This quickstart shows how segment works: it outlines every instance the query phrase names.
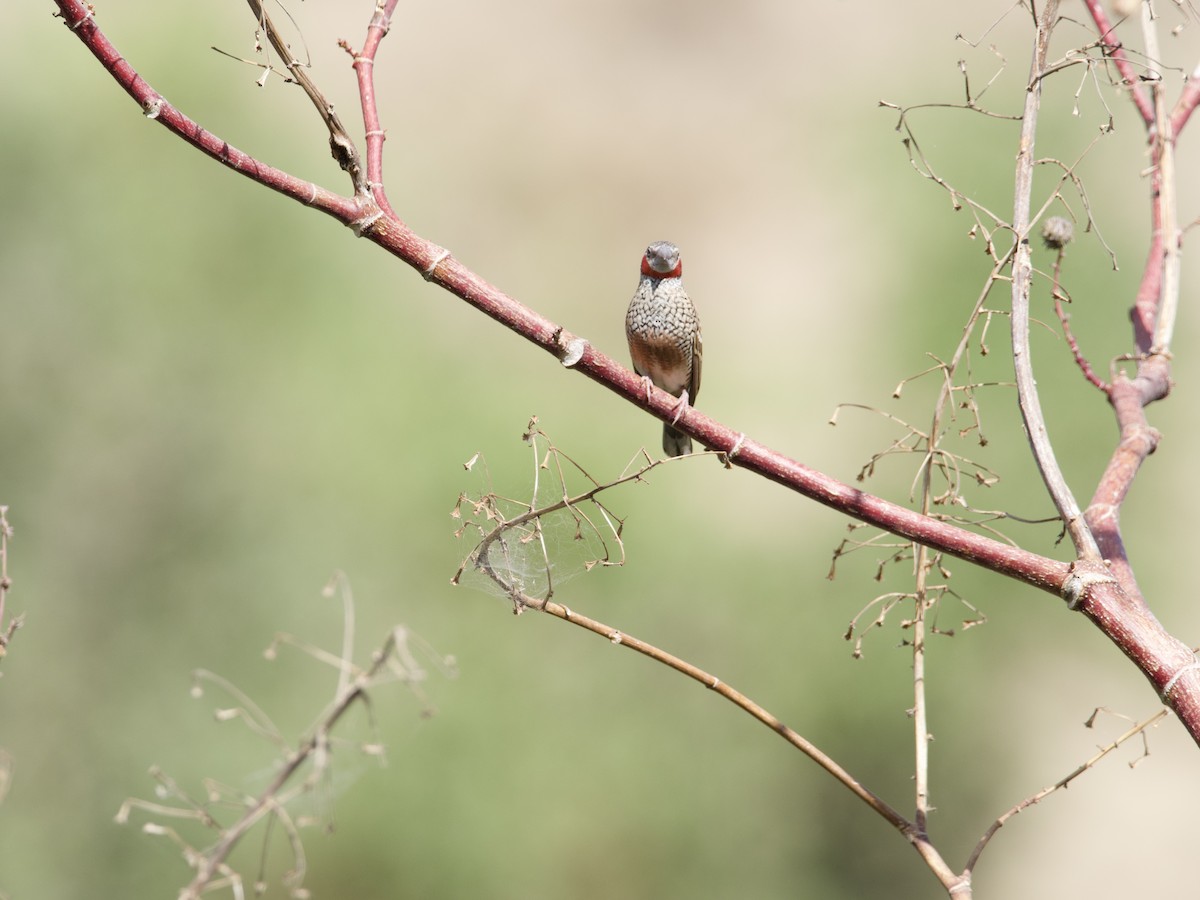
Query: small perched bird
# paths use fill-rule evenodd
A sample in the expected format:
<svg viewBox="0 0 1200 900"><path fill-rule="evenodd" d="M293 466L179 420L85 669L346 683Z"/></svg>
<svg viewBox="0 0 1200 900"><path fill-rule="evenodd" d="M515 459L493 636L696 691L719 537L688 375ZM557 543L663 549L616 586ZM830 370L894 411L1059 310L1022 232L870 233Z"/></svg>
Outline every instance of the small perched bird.
<svg viewBox="0 0 1200 900"><path fill-rule="evenodd" d="M670 242L660 241L649 245L641 262L641 278L626 315L626 333L634 370L646 381L648 399L651 384L679 398L674 420L663 427L663 450L669 456L679 456L692 452L692 443L689 437L672 427L689 403L695 403L701 382L702 344L700 325L696 311L682 284L682 268L679 248Z"/></svg>

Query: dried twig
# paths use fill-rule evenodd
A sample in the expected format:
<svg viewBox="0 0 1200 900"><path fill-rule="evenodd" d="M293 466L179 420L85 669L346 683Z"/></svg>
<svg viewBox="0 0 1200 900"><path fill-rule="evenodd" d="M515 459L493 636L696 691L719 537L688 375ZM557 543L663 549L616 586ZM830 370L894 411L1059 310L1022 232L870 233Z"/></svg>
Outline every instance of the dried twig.
<svg viewBox="0 0 1200 900"><path fill-rule="evenodd" d="M13 535L13 531L7 520L8 507L0 504L0 660L4 657L12 637L23 624L23 617L18 615L12 618L5 625L5 614L7 594L12 585L8 572L8 541Z"/></svg>
<svg viewBox="0 0 1200 900"><path fill-rule="evenodd" d="M285 877L287 886L297 892L303 879L306 864L298 828L307 822L294 820L286 807L296 798L313 790L329 770L334 728L356 703L369 704L368 691L383 683L400 681L420 697L420 683L426 675L412 651L413 636L400 625L391 631L365 668L356 666L350 658L354 619L352 598L347 580L339 573L326 589L326 596L339 596L343 606L343 655L335 655L313 648L310 655L337 668L338 682L333 698L293 748L263 709L233 683L205 669L193 672L193 697L203 696L203 684L215 685L235 699L235 706L217 710L217 721L242 721L252 732L270 741L281 753L279 771L259 796L249 797L235 789L208 780L203 798L194 797L156 766L150 772L160 786L160 795L174 799L175 805L130 798L123 803L115 819L125 823L135 809L156 816L195 822L220 835L216 843L201 851L176 830L151 820L142 829L147 833L166 837L178 846L195 875L179 896L185 900L192 900L219 886L229 887L237 894L242 890L243 876L228 864L229 855L257 824L265 822L264 857L272 826L281 828L292 851L293 863ZM266 651L267 659L274 659L281 644L311 649L291 635L280 634ZM225 806L241 811L233 825L222 826L217 810ZM360 744L360 751L382 759L383 746L376 740ZM307 778L297 780L307 766L313 770ZM452 660L439 660L440 666L452 666Z"/></svg>
<svg viewBox="0 0 1200 900"><path fill-rule="evenodd" d="M1093 767L1101 760L1130 739L1144 732L1162 720L1169 712L1165 709L1161 709L1148 718L1136 724L1058 781L1038 791L1014 805L1001 815L990 825L972 851L963 872L969 875L974 869L982 853L998 830L1014 817L1026 809L1040 802L1054 792L1066 788L1077 778Z"/></svg>

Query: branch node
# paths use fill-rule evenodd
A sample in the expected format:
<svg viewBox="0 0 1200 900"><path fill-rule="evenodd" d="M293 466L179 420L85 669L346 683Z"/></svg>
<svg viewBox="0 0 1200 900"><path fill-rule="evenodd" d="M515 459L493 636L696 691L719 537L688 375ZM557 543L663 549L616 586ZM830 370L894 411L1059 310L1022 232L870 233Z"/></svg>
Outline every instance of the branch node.
<svg viewBox="0 0 1200 900"><path fill-rule="evenodd" d="M1090 570L1072 571L1064 581L1059 594L1067 603L1068 609L1073 610L1077 609L1091 586L1098 584L1111 583L1118 583L1116 578L1104 572Z"/></svg>
<svg viewBox="0 0 1200 900"><path fill-rule="evenodd" d="M442 248L427 268L421 273L426 281L431 281L435 273L436 268L444 261L452 255L450 251Z"/></svg>
<svg viewBox="0 0 1200 900"><path fill-rule="evenodd" d="M588 342L582 338L576 337L566 342L563 346L564 351L560 359L561 364L566 368L570 368L580 361L588 346Z"/></svg>
<svg viewBox="0 0 1200 900"><path fill-rule="evenodd" d="M730 449L719 456L726 469L731 468L731 463L741 451L746 439L745 433L739 433L733 445Z"/></svg>
<svg viewBox="0 0 1200 900"><path fill-rule="evenodd" d="M164 104L164 99L160 96L156 96L143 101L144 116L149 119L157 119L161 112Z"/></svg>
<svg viewBox="0 0 1200 900"><path fill-rule="evenodd" d="M1170 694L1182 676L1188 672L1200 669L1200 659L1196 659L1194 655L1193 661L1179 669L1166 683L1160 692L1160 696L1164 703L1168 702Z"/></svg>
<svg viewBox="0 0 1200 900"><path fill-rule="evenodd" d="M362 217L349 223L349 227L357 237L362 237L366 230L382 218L384 215L382 211L377 208Z"/></svg>
<svg viewBox="0 0 1200 900"><path fill-rule="evenodd" d="M87 11L80 19L73 23L68 23L64 21L68 28L74 31L79 29L84 24L89 21L94 21L95 17L95 8L89 4L87 7Z"/></svg>

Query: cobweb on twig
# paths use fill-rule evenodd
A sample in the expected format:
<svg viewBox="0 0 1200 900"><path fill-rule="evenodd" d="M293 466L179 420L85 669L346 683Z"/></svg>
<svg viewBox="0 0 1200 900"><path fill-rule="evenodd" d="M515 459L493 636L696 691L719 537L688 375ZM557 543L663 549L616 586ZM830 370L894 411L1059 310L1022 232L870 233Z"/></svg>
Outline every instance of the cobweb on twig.
<svg viewBox="0 0 1200 900"><path fill-rule="evenodd" d="M619 566L625 563L625 549L621 534L625 522L599 496L604 492L624 483L640 480L645 473L669 460L653 460L642 450L618 477L602 484L537 427L537 417L532 417L522 438L530 447L533 477L532 485L521 499L506 496L496 491L481 453L477 453L463 465L469 471L479 468L484 482L477 494L460 493L450 516L461 521L454 536L479 538L451 580L454 585L468 577L488 592L511 599L518 614L531 598L544 602L567 580L599 566Z"/></svg>

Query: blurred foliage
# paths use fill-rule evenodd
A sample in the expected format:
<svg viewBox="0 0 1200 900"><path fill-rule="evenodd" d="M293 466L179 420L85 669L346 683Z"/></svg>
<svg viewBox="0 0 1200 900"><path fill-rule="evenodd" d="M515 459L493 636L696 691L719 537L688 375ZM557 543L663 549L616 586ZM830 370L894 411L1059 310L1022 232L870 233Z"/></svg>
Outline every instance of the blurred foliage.
<svg viewBox="0 0 1200 900"><path fill-rule="evenodd" d="M461 463L483 450L498 489L528 489L527 451L518 438L531 414L590 471L618 471L659 427L325 220L251 186L147 122L43 4L19 4L0 28L0 153L0 498L14 527L9 611L28 614L0 671L0 744L14 759L12 788L0 808L0 889L17 898L171 896L190 877L174 848L111 820L127 796L149 796L153 764L192 788L211 775L253 794L270 779L272 750L187 696L191 669L214 669L298 729L329 699L334 676L314 662L265 663L260 653L280 630L336 651L341 617L319 593L334 569L353 582L363 649L401 622L460 663L460 677L426 685L437 714L397 692L374 706L390 764L381 771L351 752L336 761L331 834L308 833L313 897L932 897L936 886L902 838L775 737L671 673L534 613L514 619L507 602L448 584L468 547L452 539L454 498L475 486ZM847 481L895 432L866 413L823 425L837 402L864 402L923 424L937 383L928 377L891 401L891 387L952 347L989 265L945 194L913 174L879 101L961 100L960 55L987 80L999 57L952 40L955 30L978 37L1001 11L918 4L726 7L622 2L596 7L482 4L403 8L377 64L392 202L416 229L522 300L623 358L622 316L645 243L666 237L682 245L706 340L705 410ZM911 586L902 570L875 584L876 555L852 557L824 581L842 519L741 473L698 458L615 492L629 562L572 580L557 599L692 660L756 698L903 811L911 805L910 661L896 615L868 637L862 661L839 636L875 593ZM929 665L935 835L956 865L998 812L1069 770L1106 738L1078 725L1099 704L1144 716L1156 703L1137 673L1084 622L1052 599L951 562L955 589L986 613L988 625L932 643ZM1112 898L1173 890L1196 833L1176 801L1198 790L1194 746L1171 724L1152 735L1154 758L1131 773L1116 761L1004 828L976 873L980 895ZM345 187L303 96L207 48L251 55L252 29L238 3L186 7L116 1L99 5L100 24L141 74L194 118L243 149L330 187ZM1092 150L1084 173L1120 271L1087 239L1070 249L1074 326L1098 363L1128 347L1126 316L1146 242L1140 126L1111 94L1118 132ZM1192 494L1189 353L1176 354L1180 394L1151 412L1167 437L1123 515L1131 551L1161 618L1180 635L1197 633L1178 556L1195 551L1181 516ZM1110 413L1073 372L1061 340L1038 333L1039 377L1060 458L1084 499L1113 441ZM1006 212L1016 127L959 111L931 110L921 117L923 148L963 190ZM987 460L1005 479L978 502L1032 517L1049 513L1005 387L986 396ZM296 12L320 83L351 124L354 80L335 38L359 42L367 16L306 4ZM1072 116L1070 90L1049 102L1043 152L1074 160L1107 117L1090 92ZM989 101L1012 112L1028 65L1023 22L1013 15L992 35L1009 62ZM900 461L882 467L868 489L904 501L914 470ZM1180 147L1186 216L1196 214L1196 143ZM1012 528L1031 549L1063 555L1052 526ZM1002 320L980 374L1008 380ZM237 858L252 875L259 847L252 838ZM1179 348L1197 336L1185 310Z"/></svg>

